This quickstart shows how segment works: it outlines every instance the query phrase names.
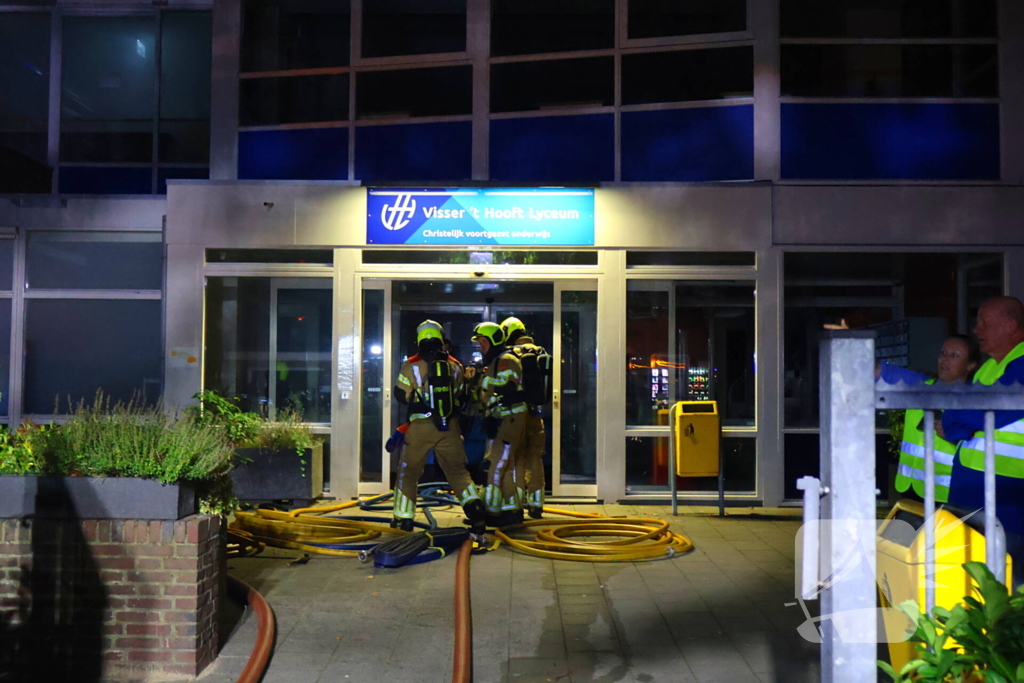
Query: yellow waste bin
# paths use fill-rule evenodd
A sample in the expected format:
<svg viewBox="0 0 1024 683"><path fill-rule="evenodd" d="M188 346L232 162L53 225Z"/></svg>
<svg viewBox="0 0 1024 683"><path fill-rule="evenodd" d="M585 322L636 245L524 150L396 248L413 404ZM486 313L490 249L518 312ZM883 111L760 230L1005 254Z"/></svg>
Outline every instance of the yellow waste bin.
<svg viewBox="0 0 1024 683"><path fill-rule="evenodd" d="M923 612L926 604L924 507L922 503L910 500L901 500L894 506L878 529L876 543L877 580L882 607L894 607L909 599L915 599ZM972 580L962 566L967 561L986 561L986 541L984 533L984 517L980 512L961 522L961 518L973 511L940 505L935 513L935 605L950 609L972 593ZM898 671L910 660L916 658L915 642L889 642L890 663ZM904 624L897 619L892 621L886 620L887 641L900 640ZM1010 586L1012 574L1011 558L1007 554L1006 583ZM894 524L897 520L908 524Z"/></svg>
<svg viewBox="0 0 1024 683"><path fill-rule="evenodd" d="M720 471L720 419L716 401L684 401L674 404L675 421L674 426L676 475L683 477L703 477L718 476Z"/></svg>

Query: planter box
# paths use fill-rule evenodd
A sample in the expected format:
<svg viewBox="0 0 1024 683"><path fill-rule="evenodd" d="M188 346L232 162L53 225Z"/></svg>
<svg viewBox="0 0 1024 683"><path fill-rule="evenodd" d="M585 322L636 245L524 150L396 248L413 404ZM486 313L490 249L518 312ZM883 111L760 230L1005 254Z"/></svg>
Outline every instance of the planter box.
<svg viewBox="0 0 1024 683"><path fill-rule="evenodd" d="M165 485L152 479L43 476L0 476L0 518L48 518L177 520L197 512L197 501L193 485L189 482Z"/></svg>
<svg viewBox="0 0 1024 683"><path fill-rule="evenodd" d="M267 501L278 500L311 501L319 497L323 491L323 446L320 444L313 448L306 449L301 457L294 449L264 450L254 448L237 449L236 453L243 461L232 472L235 497L243 501ZM306 464L302 465L300 460L305 460Z"/></svg>

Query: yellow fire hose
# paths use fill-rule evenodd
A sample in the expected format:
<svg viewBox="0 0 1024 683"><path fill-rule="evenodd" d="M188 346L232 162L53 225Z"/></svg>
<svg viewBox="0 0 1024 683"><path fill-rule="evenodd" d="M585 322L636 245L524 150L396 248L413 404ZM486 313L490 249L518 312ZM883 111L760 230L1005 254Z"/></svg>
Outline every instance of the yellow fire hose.
<svg viewBox="0 0 1024 683"><path fill-rule="evenodd" d="M545 513L578 518L582 521L569 523L553 519L530 520L518 525L495 531L496 547L504 543L516 551L550 559L597 562L643 561L671 557L691 550L695 546L687 537L669 530L669 523L663 520L639 518L611 518L597 514L545 507ZM361 501L351 501L333 506L305 508L287 512L260 509L252 512L237 512L230 530L256 542L276 547L341 557L358 557L359 550L327 548L321 546L367 543L385 534L400 536L408 533L389 527L385 518L379 523L333 518L322 515L356 506ZM511 535L519 528L536 528L535 539L525 540Z"/></svg>

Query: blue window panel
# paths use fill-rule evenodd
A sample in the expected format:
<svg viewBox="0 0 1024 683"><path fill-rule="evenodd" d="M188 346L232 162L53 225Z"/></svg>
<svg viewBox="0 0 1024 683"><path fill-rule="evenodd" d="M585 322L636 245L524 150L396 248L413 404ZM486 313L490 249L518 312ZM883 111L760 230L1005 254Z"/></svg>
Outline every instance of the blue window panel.
<svg viewBox="0 0 1024 683"><path fill-rule="evenodd" d="M157 194L167 194L167 181L170 179L209 179L209 168L162 168L158 169L157 186Z"/></svg>
<svg viewBox="0 0 1024 683"><path fill-rule="evenodd" d="M148 167L62 167L58 174L58 188L60 193L67 194L152 194L152 169Z"/></svg>
<svg viewBox="0 0 1024 683"><path fill-rule="evenodd" d="M462 180L471 178L472 152L472 140L471 121L421 124L408 124L389 126L365 126L356 128L355 174L357 179L365 181L394 180Z"/></svg>
<svg viewBox="0 0 1024 683"><path fill-rule="evenodd" d="M815 179L999 179L999 109L997 104L956 103L900 104L852 103L848 104L783 104L781 114L781 173L784 178Z"/></svg>
<svg viewBox="0 0 1024 683"><path fill-rule="evenodd" d="M753 105L736 106L635 112L623 112L621 122L622 181L679 181L684 182L753 179Z"/></svg>
<svg viewBox="0 0 1024 683"><path fill-rule="evenodd" d="M493 179L507 181L539 182L548 181L606 181L614 179L614 118L612 114L493 120L490 129L490 174Z"/></svg>
<svg viewBox="0 0 1024 683"><path fill-rule="evenodd" d="M257 131L244 131L239 133L238 173L239 179L316 180L346 180L348 176L348 128L324 128L320 129L296 129Z"/></svg>

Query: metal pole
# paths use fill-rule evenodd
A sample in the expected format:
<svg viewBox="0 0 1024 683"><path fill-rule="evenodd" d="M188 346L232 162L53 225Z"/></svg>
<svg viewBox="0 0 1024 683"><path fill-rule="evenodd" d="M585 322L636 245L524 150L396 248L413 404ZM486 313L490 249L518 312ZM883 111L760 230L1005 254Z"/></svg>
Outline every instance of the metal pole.
<svg viewBox="0 0 1024 683"><path fill-rule="evenodd" d="M724 449L723 440L721 434L721 427L719 423L719 462L718 485L719 509L719 517L725 517L724 491Z"/></svg>
<svg viewBox="0 0 1024 683"><path fill-rule="evenodd" d="M876 613L875 548L874 537L863 538L866 528L874 529L876 514L874 458L874 334L868 331L844 330L823 332L820 350L821 460L822 485L830 491L822 499L822 575L825 587L821 594L822 633L821 668L823 683L860 683L877 678L876 662L877 632ZM844 641L829 615L842 615ZM859 569L850 570L851 550L855 551Z"/></svg>
<svg viewBox="0 0 1024 683"><path fill-rule="evenodd" d="M995 539L997 522L996 515L996 474L994 444L995 416L994 411L989 410L984 415L985 447L984 493L985 509L985 531L987 539ZM1000 557L998 543L986 543L986 563L999 582L1005 582L1005 557Z"/></svg>
<svg viewBox="0 0 1024 683"><path fill-rule="evenodd" d="M924 414L925 487L924 506L926 547L925 552L926 606L926 613L931 615L935 604L935 584L934 580L935 570L935 483L934 460L934 426L935 412L927 409Z"/></svg>
<svg viewBox="0 0 1024 683"><path fill-rule="evenodd" d="M678 445L676 438L676 417L679 407L679 403L673 403L669 410L669 450L668 475L670 484L671 500L671 514L675 517L678 513L677 483L676 480L676 449Z"/></svg>

